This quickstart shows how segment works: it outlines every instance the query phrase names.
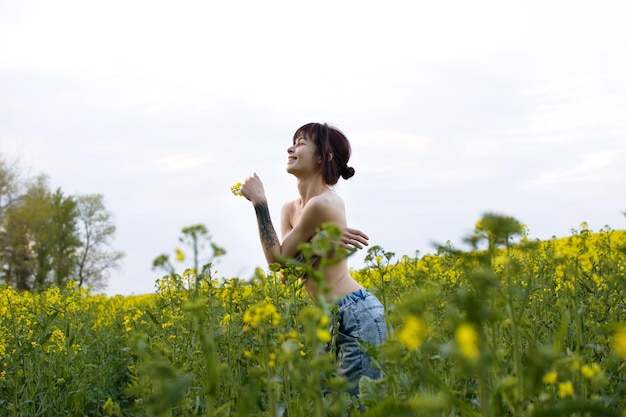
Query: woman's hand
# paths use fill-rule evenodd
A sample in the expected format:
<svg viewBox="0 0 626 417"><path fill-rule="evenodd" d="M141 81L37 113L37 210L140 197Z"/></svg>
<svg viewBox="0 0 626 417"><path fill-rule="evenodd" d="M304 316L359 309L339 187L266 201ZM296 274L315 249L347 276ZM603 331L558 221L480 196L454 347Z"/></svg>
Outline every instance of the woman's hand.
<svg viewBox="0 0 626 417"><path fill-rule="evenodd" d="M344 227L343 232L343 236L340 242L341 246L346 249L350 251L355 251L364 247L362 246L368 246L368 242L369 238L366 234L359 230L347 227Z"/></svg>
<svg viewBox="0 0 626 417"><path fill-rule="evenodd" d="M266 197L263 184L262 182L256 173L254 173L253 176L246 178L241 188L241 193L243 196L254 204L257 204L266 201Z"/></svg>

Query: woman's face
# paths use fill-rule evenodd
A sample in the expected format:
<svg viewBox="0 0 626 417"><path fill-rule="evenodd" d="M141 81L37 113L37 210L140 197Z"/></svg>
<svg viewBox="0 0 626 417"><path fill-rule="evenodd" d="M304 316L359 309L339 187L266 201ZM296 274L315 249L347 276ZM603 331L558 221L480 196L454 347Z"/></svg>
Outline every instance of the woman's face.
<svg viewBox="0 0 626 417"><path fill-rule="evenodd" d="M287 168L287 172L296 176L305 174L306 173L315 173L319 171L320 160L315 142L308 136L300 133L295 139L293 145L287 149L288 155Z"/></svg>

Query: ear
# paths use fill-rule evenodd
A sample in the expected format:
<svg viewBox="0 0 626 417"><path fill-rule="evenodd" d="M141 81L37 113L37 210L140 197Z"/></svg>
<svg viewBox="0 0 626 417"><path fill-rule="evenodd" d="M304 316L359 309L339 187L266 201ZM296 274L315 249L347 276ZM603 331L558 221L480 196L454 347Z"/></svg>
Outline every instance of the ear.
<svg viewBox="0 0 626 417"><path fill-rule="evenodd" d="M332 153L328 153L328 160L329 162L332 161L333 158L333 154ZM324 161L323 160L321 156L320 156L318 160L320 164Z"/></svg>

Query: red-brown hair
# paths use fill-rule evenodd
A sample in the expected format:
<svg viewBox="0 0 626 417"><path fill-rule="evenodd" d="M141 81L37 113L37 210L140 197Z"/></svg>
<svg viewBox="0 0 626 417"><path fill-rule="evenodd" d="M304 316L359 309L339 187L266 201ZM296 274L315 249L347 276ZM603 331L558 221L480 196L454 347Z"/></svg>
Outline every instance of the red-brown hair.
<svg viewBox="0 0 626 417"><path fill-rule="evenodd" d="M340 177L347 179L351 178L355 173L354 168L348 166L347 164L351 155L351 146L346 136L338 129L327 124L313 123L309 123L298 128L294 134L294 144L297 137L304 136L314 141L314 142L321 158L320 171L324 181L329 185L335 185Z"/></svg>

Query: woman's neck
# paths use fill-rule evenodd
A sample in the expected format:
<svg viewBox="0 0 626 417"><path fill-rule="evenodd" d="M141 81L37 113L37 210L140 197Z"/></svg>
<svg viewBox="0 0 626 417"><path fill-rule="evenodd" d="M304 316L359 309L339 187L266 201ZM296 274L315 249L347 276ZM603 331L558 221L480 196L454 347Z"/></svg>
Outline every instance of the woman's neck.
<svg viewBox="0 0 626 417"><path fill-rule="evenodd" d="M314 197L322 194L328 190L328 186L322 180L321 176L315 176L308 178L299 178L298 180L297 187L300 195L302 206L304 206L310 199Z"/></svg>

